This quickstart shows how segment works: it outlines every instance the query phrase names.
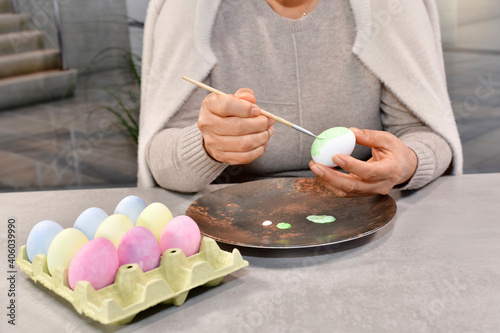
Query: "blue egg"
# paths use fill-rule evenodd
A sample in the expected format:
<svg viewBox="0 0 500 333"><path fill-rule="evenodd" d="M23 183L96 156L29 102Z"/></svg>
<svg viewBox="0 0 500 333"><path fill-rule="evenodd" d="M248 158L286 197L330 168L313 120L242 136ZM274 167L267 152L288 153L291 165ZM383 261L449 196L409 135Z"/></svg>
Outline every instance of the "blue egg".
<svg viewBox="0 0 500 333"><path fill-rule="evenodd" d="M108 216L106 212L100 208L96 207L91 207L82 212L78 217L75 222L73 227L83 232L88 239L89 240L94 239L95 234L97 230L100 225Z"/></svg>
<svg viewBox="0 0 500 333"><path fill-rule="evenodd" d="M137 220L142 211L146 208L146 204L140 197L136 196L130 195L121 200L116 207L114 214L122 214L126 216L131 220L134 225L136 225Z"/></svg>
<svg viewBox="0 0 500 333"><path fill-rule="evenodd" d="M62 226L55 222L50 220L45 220L36 224L29 233L28 238L26 244L26 249L29 261L33 262L35 255L40 254L47 255L48 249L53 240L57 234L63 230Z"/></svg>

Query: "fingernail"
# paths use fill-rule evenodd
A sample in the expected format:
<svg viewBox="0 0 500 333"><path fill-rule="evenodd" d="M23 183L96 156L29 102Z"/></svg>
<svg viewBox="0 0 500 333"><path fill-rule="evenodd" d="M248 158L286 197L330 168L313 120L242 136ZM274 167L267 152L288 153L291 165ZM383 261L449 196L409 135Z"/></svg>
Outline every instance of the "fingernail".
<svg viewBox="0 0 500 333"><path fill-rule="evenodd" d="M269 118L268 119L268 126L270 126L274 125L275 121L273 119Z"/></svg>
<svg viewBox="0 0 500 333"><path fill-rule="evenodd" d="M356 135L361 135L362 133L363 132L359 129L355 127L351 127L350 130Z"/></svg>
<svg viewBox="0 0 500 333"><path fill-rule="evenodd" d="M274 132L274 128L272 126L268 128L268 130L270 134L270 136L272 136Z"/></svg>
<svg viewBox="0 0 500 333"><path fill-rule="evenodd" d="M251 116L255 117L256 116L260 115L260 110L257 108L253 107L251 110Z"/></svg>
<svg viewBox="0 0 500 333"><path fill-rule="evenodd" d="M235 97L239 98L240 99L244 99L253 97L252 95L247 92L237 92L236 94L235 92Z"/></svg>
<svg viewBox="0 0 500 333"><path fill-rule="evenodd" d="M344 159L340 157L342 156L339 155L337 154L333 156L333 162L342 167L344 167L346 163Z"/></svg>
<svg viewBox="0 0 500 333"><path fill-rule="evenodd" d="M320 168L315 165L314 164L311 168L311 169L318 177L322 177L324 174Z"/></svg>

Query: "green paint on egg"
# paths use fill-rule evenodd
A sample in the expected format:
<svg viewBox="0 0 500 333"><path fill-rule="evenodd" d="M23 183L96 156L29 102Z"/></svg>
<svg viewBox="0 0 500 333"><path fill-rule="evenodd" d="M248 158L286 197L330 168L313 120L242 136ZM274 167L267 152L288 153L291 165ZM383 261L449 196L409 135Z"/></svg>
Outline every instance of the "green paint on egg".
<svg viewBox="0 0 500 333"><path fill-rule="evenodd" d="M334 138L339 137L345 135L349 132L349 129L345 127L333 127L321 133L314 141L311 147L311 154L314 156L318 156L320 153L322 146L327 142Z"/></svg>
<svg viewBox="0 0 500 333"><path fill-rule="evenodd" d="M335 221L337 219L333 216L327 215L311 215L307 217L307 221L308 220L315 223L330 223Z"/></svg>
<svg viewBox="0 0 500 333"><path fill-rule="evenodd" d="M279 229L286 229L291 228L291 224L287 223L285 223L281 222L283 223L278 223L277 226Z"/></svg>

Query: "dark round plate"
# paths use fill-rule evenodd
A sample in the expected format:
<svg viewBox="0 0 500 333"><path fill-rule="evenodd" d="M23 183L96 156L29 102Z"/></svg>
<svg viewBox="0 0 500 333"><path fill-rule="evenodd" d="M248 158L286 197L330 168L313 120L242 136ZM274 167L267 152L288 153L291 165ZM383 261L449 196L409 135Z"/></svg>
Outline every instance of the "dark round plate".
<svg viewBox="0 0 500 333"><path fill-rule="evenodd" d="M191 204L185 213L198 223L202 234L221 242L239 246L261 248L301 248L338 243L363 237L375 232L385 226L394 218L397 209L395 201L388 195L381 195L353 198L338 198L326 189L314 178L278 178L250 182L229 186L205 195ZM308 215L331 215L337 218L335 222L320 224L307 220ZM290 229L278 229L277 224L281 222L292 224ZM272 225L263 226L265 220L273 221Z"/></svg>

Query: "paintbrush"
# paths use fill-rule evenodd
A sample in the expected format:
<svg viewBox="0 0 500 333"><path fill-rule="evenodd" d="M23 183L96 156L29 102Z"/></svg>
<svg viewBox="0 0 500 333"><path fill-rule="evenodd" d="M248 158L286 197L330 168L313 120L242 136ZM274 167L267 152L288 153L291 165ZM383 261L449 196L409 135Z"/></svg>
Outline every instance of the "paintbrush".
<svg viewBox="0 0 500 333"><path fill-rule="evenodd" d="M274 119L274 120L292 128L298 131L313 137L318 137L309 131L280 117L262 109L260 109L262 114L269 118ZM226 94L214 88L202 83L190 78L183 76L182 78L187 81L196 85L213 93L220 95L224 95Z"/></svg>

